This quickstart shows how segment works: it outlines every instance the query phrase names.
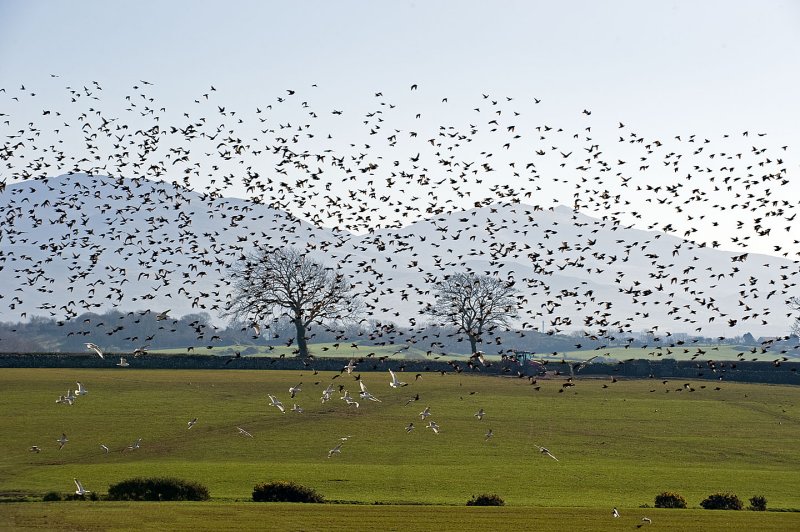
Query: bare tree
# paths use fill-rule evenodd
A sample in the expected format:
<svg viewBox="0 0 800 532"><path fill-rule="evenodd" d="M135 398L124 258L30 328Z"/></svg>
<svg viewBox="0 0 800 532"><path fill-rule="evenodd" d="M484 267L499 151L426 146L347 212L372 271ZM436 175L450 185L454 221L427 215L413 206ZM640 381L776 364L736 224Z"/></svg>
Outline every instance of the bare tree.
<svg viewBox="0 0 800 532"><path fill-rule="evenodd" d="M342 321L355 317L360 309L358 300L351 295L352 287L343 274L336 272L293 248L261 249L246 256L232 268L229 276L233 289L227 304L225 314L239 320L258 323L278 315L286 315L295 327L299 356L308 357L307 332L313 323L321 323L325 320Z"/></svg>
<svg viewBox="0 0 800 532"><path fill-rule="evenodd" d="M427 307L426 312L441 319L446 323L456 326L459 331L467 335L473 353L477 352L477 344L482 342L482 335L498 326L508 326L509 322L518 316L519 302L515 296L517 292L512 283L506 282L491 276L484 276L468 273L457 273L447 277L438 284L435 303Z"/></svg>
<svg viewBox="0 0 800 532"><path fill-rule="evenodd" d="M788 306L795 311L800 311L800 297L794 296L787 301ZM790 334L796 336L800 336L800 317L795 317L794 321L791 327Z"/></svg>

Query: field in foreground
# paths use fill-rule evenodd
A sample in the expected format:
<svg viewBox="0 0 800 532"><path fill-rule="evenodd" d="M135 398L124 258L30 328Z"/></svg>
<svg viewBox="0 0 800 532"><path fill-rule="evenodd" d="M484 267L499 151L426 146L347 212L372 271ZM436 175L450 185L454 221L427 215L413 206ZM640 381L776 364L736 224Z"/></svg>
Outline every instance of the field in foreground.
<svg viewBox="0 0 800 532"><path fill-rule="evenodd" d="M0 506L0 528L11 531L35 528L53 530L126 530L134 529L205 530L297 530L338 531L351 529L382 531L410 530L429 531L467 530L477 532L481 531L564 530L577 531L636 530L638 525L643 530L719 531L742 530L777 531L796 530L800 524L800 513L688 510L620 509L621 517L615 520L607 509L513 507L494 508L415 506L306 505L246 503L107 503L33 503L7 504ZM643 524L642 516L652 519L650 524Z"/></svg>
<svg viewBox="0 0 800 532"><path fill-rule="evenodd" d="M215 502L176 506L175 515L215 515L227 525L234 506L257 521L273 513L341 516L342 520L367 515L402 526L408 515L448 516L455 523L464 516L507 512L509 522L530 523L531 515L573 520L569 529L580 529L580 523L609 516L611 507L626 508L624 515L660 515L652 509L638 509L664 490L680 492L692 508L713 491L732 491L745 501L753 495L765 495L770 508L800 509L800 479L796 465L800 426L798 387L687 381L579 379L574 387L563 388L564 379L541 380L534 385L523 379L470 375L398 374L409 386L390 389L388 371L361 373L361 379L380 402L359 399L355 374L264 371L152 371L119 369L6 369L0 375L0 495L38 497L49 491L71 493L75 476L89 489L103 495L111 483L135 476L178 476L208 485ZM99 529L134 503L88 502L0 504L0 519L16 526L39 515L69 523L69 514L96 516ZM360 504L304 507L245 504L255 483L281 479L292 480L316 489L329 500ZM770 523L798 522L800 514L737 512L734 519L764 519L745 526L763 530ZM498 493L508 505L501 509L467 509L462 506L474 493ZM68 407L54 401L80 380L90 392ZM690 510L679 518L725 520L715 512ZM268 405L267 394L277 396L288 409L285 414ZM361 403L359 409L345 404L339 384ZM323 404L319 397L330 382L336 387L331 400ZM425 426L431 419L441 427L438 435ZM295 399L290 398L288 388L303 383ZM541 454L537 446L546 446L558 461ZM60 451L56 442L63 432L69 440ZM341 442L341 453L328 458L328 451ZM418 414L428 406L432 415L424 422ZM285 529L322 527L288 523ZM289 411L295 402L305 410L302 414ZM122 452L140 437L140 448ZM247 429L253 437L240 436L236 427ZM189 430L186 422L196 417L198 423ZM481 409L486 413L482 421L473 415ZM376 502L403 506L367 506ZM38 444L41 453L27 451ZM416 430L404 430L413 421Z"/></svg>

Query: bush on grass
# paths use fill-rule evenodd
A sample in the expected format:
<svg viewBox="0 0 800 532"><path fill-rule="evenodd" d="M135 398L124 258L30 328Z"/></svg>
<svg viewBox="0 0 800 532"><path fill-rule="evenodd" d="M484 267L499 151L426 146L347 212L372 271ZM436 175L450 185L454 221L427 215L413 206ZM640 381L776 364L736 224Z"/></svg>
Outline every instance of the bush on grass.
<svg viewBox="0 0 800 532"><path fill-rule="evenodd" d="M172 478L134 478L120 482L109 487L108 494L109 500L154 501L201 501L210 499L208 488L196 482Z"/></svg>
<svg viewBox="0 0 800 532"><path fill-rule="evenodd" d="M311 503L320 503L324 502L323 496L317 493L314 489L291 482L283 481L274 481L257 485L253 488L252 498L254 502L288 502Z"/></svg>
<svg viewBox="0 0 800 532"><path fill-rule="evenodd" d="M504 506L504 501L501 497L496 494L482 494L477 496L473 495L471 499L467 501L466 506Z"/></svg>
<svg viewBox="0 0 800 532"><path fill-rule="evenodd" d="M687 507L685 499L679 494L675 492L667 492L665 491L656 496L654 504L655 508L685 508Z"/></svg>
<svg viewBox="0 0 800 532"><path fill-rule="evenodd" d="M716 510L743 510L743 503L735 494L727 493L717 493L709 496L700 503L700 506L705 509Z"/></svg>
<svg viewBox="0 0 800 532"><path fill-rule="evenodd" d="M61 501L62 499L62 495L58 492L54 491L50 491L45 494L42 499L45 502Z"/></svg>
<svg viewBox="0 0 800 532"><path fill-rule="evenodd" d="M765 497L757 495L750 498L749 500L750 504L749 509L752 511L767 511L767 501Z"/></svg>

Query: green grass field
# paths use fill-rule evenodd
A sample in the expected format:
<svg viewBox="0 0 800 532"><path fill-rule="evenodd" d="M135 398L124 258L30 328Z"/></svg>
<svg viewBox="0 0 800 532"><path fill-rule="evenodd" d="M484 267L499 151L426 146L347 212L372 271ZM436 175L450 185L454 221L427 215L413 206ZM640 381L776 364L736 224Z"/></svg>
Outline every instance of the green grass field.
<svg viewBox="0 0 800 532"><path fill-rule="evenodd" d="M214 502L166 505L176 520L229 523L232 514L262 519L273 514L285 524L275 529L326 529L322 525L303 525L291 515L314 521L330 515L331 523L358 515L374 515L377 529L407 528L403 521L414 515L414 529L427 529L422 515L430 515L431 524L445 515L450 528L467 528L481 516L505 516L511 530L530 525L533 514L551 522L540 528L600 529L615 505L633 527L641 516L706 524L696 529L731 529L730 520L755 529L800 528L800 513L717 512L643 509L662 490L678 491L695 509L704 497L716 491L732 491L745 501L755 494L766 496L769 508L800 509L800 479L796 464L800 428L797 387L730 383L692 383L694 393L683 387L685 381L581 379L561 394L563 380L540 380L538 392L525 379L430 373L415 381L413 374L401 374L408 387L390 389L388 372L361 373L364 383L382 402L360 400L361 408L347 407L337 390L328 404L320 403L321 392L336 374L265 371L170 371L115 369L8 369L1 371L0 494L5 497L39 497L49 491L72 493L75 476L90 490L103 494L112 483L135 476L175 476L198 481L209 487ZM38 503L0 504L0 528L49 526L83 516L102 529L133 503L89 502ZM289 479L314 488L329 500L356 504L305 506L246 503L256 482ZM506 500L505 508L467 509L463 506L472 494L495 492ZM55 399L80 380L90 392L71 406L55 404ZM427 429L418 414L428 405L441 430L438 435ZM353 377L345 374L331 381L345 386L356 399L359 388ZM285 415L268 405L267 394L275 395L288 407ZM339 455L328 458L328 451L347 436ZM304 382L295 400L289 398L288 388ZM56 441L64 431L70 441L59 451ZM139 450L121 452L138 438L143 438ZM536 445L546 446L559 461L541 454ZM306 410L301 414L288 411L294 401ZM481 422L472 415L482 407L487 414ZM236 426L249 430L253 438L239 436ZM195 416L199 420L191 430L186 423ZM412 421L417 428L409 434L404 429ZM41 453L28 452L30 445L39 445ZM101 442L112 450L107 454L100 449ZM495 437L484 441L490 427ZM417 393L421 399L405 405ZM555 526L570 519L570 527Z"/></svg>

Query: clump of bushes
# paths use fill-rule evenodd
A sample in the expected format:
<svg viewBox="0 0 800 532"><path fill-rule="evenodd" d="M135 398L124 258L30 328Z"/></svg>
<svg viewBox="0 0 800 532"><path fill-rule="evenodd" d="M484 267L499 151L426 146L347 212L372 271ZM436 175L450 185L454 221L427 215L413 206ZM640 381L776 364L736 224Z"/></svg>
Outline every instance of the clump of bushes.
<svg viewBox="0 0 800 532"><path fill-rule="evenodd" d="M153 501L201 501L210 499L209 490L203 485L193 481L188 481L175 478L133 478L111 485L108 490L108 500Z"/></svg>
<svg viewBox="0 0 800 532"><path fill-rule="evenodd" d="M287 502L310 503L320 503L324 502L324 497L311 488L300 485L290 481L275 481L256 485L253 490L252 498L254 502Z"/></svg>
<svg viewBox="0 0 800 532"><path fill-rule="evenodd" d="M748 510L755 511L767 511L767 501L765 497L756 495L749 499L750 505Z"/></svg>
<svg viewBox="0 0 800 532"><path fill-rule="evenodd" d="M59 492L53 491L49 491L51 492L48 492L44 495L42 500L45 502L49 502L60 501L62 500L62 496Z"/></svg>
<svg viewBox="0 0 800 532"><path fill-rule="evenodd" d="M473 495L471 499L467 501L466 506L504 506L504 501L501 497L496 494L482 494L477 496Z"/></svg>
<svg viewBox="0 0 800 532"><path fill-rule="evenodd" d="M686 508L687 506L684 497L675 492L667 492L665 491L656 496L654 504L655 508Z"/></svg>
<svg viewBox="0 0 800 532"><path fill-rule="evenodd" d="M735 494L727 493L716 493L709 496L700 503L700 506L705 509L714 510L743 510L743 503Z"/></svg>

